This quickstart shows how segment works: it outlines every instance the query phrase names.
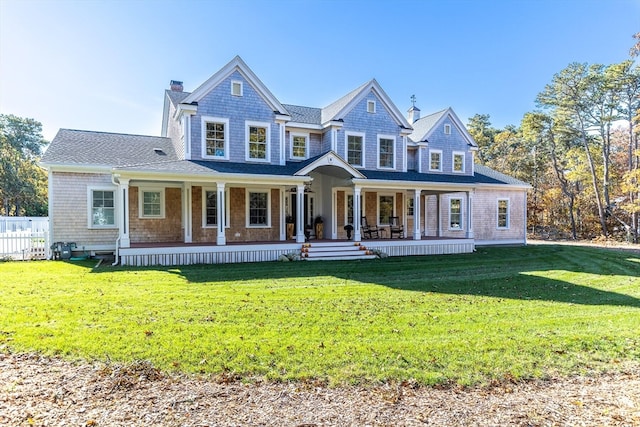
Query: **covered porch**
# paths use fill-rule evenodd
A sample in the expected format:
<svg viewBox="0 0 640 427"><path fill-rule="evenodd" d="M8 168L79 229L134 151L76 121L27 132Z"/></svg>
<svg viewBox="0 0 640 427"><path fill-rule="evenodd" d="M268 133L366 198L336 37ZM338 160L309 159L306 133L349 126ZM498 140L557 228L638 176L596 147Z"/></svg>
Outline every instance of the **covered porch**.
<svg viewBox="0 0 640 427"><path fill-rule="evenodd" d="M301 253L306 243L272 241L274 242L242 242L232 243L222 246L214 244L168 242L170 243L141 243L133 244L128 248L120 248L119 255L121 264L132 266L215 264L257 262L275 261L282 255L293 253ZM358 243L370 250L380 251L390 256L432 255L472 253L475 248L474 239L429 237L418 240L409 239L392 239L388 238L357 241L349 241L345 239L310 239L309 244L328 244L341 243L354 244Z"/></svg>

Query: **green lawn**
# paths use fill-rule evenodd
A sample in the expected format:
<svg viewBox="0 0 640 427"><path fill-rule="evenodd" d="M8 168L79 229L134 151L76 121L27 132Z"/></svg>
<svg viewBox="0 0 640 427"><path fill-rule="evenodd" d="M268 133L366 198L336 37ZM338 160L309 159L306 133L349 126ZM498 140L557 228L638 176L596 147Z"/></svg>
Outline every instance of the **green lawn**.
<svg viewBox="0 0 640 427"><path fill-rule="evenodd" d="M517 248L481 248L475 254L341 262L301 262L159 268L93 268L94 262L0 262L0 346L16 351L35 351L75 358L126 363L143 359L162 369L194 373L231 374L247 379L259 377L275 380L317 380L331 384L410 380L423 384L457 383L467 385L506 380L577 374L593 370L615 370L625 362L640 363L640 254L565 246L532 246Z"/></svg>

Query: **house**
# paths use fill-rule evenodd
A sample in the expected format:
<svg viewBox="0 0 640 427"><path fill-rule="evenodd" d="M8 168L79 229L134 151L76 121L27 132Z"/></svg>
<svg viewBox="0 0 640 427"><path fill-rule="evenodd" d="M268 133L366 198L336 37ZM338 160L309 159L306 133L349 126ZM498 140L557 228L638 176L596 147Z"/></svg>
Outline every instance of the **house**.
<svg viewBox="0 0 640 427"><path fill-rule="evenodd" d="M300 250L307 237L330 244L344 244L349 228L355 243L363 240L362 218L381 232L365 244L393 256L472 252L477 244L526 244L526 184L473 162L478 146L451 107L423 117L414 104L404 116L374 78L324 108L282 104L240 57L236 57L192 92L184 92L182 82L174 81L165 93L161 137L60 129L40 162L48 171L52 241L74 241L79 251L113 251L123 265L218 263L274 260L280 255ZM391 237L389 228L392 216L402 225L402 230ZM306 227L322 217L322 231ZM290 217L295 225L286 225Z"/></svg>

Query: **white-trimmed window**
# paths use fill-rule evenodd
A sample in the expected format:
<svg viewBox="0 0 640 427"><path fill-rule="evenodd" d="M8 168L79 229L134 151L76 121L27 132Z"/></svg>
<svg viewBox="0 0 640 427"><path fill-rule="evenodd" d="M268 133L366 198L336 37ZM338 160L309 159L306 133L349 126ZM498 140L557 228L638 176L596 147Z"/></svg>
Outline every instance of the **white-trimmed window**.
<svg viewBox="0 0 640 427"><path fill-rule="evenodd" d="M368 100L367 103L367 112L370 113L375 113L376 111L376 104L375 100Z"/></svg>
<svg viewBox="0 0 640 427"><path fill-rule="evenodd" d="M246 121L245 131L246 137L246 160L251 161L269 161L270 157L270 124L265 122L258 122Z"/></svg>
<svg viewBox="0 0 640 427"><path fill-rule="evenodd" d="M246 190L246 219L247 217L246 226L249 227L257 228L264 227L270 227L271 224L270 219L270 190Z"/></svg>
<svg viewBox="0 0 640 427"><path fill-rule="evenodd" d="M218 206L217 189L213 188L208 188L202 187L202 228L217 228L218 224L218 212L217 208ZM229 228L230 209L229 198L229 193L226 188L224 192L225 196L225 217L227 221L225 224L225 228Z"/></svg>
<svg viewBox="0 0 640 427"><path fill-rule="evenodd" d="M509 199L498 199L497 204L497 229L508 229L510 226L510 206Z"/></svg>
<svg viewBox="0 0 640 427"><path fill-rule="evenodd" d="M464 173L465 171L465 153L463 152L458 152L454 151L452 154L452 168L453 172Z"/></svg>
<svg viewBox="0 0 640 427"><path fill-rule="evenodd" d="M442 171L442 150L430 150L429 153L429 170L432 171Z"/></svg>
<svg viewBox="0 0 640 427"><path fill-rule="evenodd" d="M240 97L243 96L243 83L240 81L231 81L231 95Z"/></svg>
<svg viewBox="0 0 640 427"><path fill-rule="evenodd" d="M414 215L414 197L407 197L406 202L407 206L406 207L407 216L409 217L413 217Z"/></svg>
<svg viewBox="0 0 640 427"><path fill-rule="evenodd" d="M353 166L360 167L364 167L365 139L365 134L358 132L345 132L345 136L346 140L345 142L346 148L346 158L349 164Z"/></svg>
<svg viewBox="0 0 640 427"><path fill-rule="evenodd" d="M462 198L453 198L449 200L449 229L454 230L459 230L463 229L462 224Z"/></svg>
<svg viewBox="0 0 640 427"><path fill-rule="evenodd" d="M345 224L355 225L354 214L354 195L346 192L345 196L346 200L345 205ZM362 193L360 196L360 204L361 214L362 216L364 211L363 198Z"/></svg>
<svg viewBox="0 0 640 427"><path fill-rule="evenodd" d="M304 159L308 158L308 148L309 134L297 133L290 133L290 157L296 159Z"/></svg>
<svg viewBox="0 0 640 427"><path fill-rule="evenodd" d="M391 220L390 217L394 216L395 200L395 195L388 195L380 194L378 197L378 224L383 225L390 224Z"/></svg>
<svg viewBox="0 0 640 427"><path fill-rule="evenodd" d="M378 167L382 169L395 169L395 137L392 135L378 135Z"/></svg>
<svg viewBox="0 0 640 427"><path fill-rule="evenodd" d="M212 117L208 116L203 116L201 122L202 158L223 159L229 159L228 140L229 142L229 120L225 118Z"/></svg>
<svg viewBox="0 0 640 427"><path fill-rule="evenodd" d="M140 188L139 190L139 218L165 218L165 188Z"/></svg>
<svg viewBox="0 0 640 427"><path fill-rule="evenodd" d="M116 194L116 190L112 187L88 187L88 228L116 228L116 202L115 198Z"/></svg>
<svg viewBox="0 0 640 427"><path fill-rule="evenodd" d="M445 124L444 127L444 134L446 135L450 135L451 133L451 125L449 124Z"/></svg>

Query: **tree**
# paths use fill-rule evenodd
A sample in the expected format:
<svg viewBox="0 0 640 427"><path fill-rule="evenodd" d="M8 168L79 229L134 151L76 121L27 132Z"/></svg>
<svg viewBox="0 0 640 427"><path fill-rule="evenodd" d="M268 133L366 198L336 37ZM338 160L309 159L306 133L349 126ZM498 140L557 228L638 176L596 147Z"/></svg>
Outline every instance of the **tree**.
<svg viewBox="0 0 640 427"><path fill-rule="evenodd" d="M586 64L573 63L555 75L552 80L537 97L538 104L544 108L553 111L555 118L561 122L566 129L566 134L576 136L576 142L583 147L591 175L591 179L601 228L603 235L607 236L606 211L602 198L601 183L591 149L595 145L602 144L601 139L592 132L604 125L599 120L607 114L602 109L602 105L606 103L602 80L598 77L598 70L603 66L595 65L590 67Z"/></svg>
<svg viewBox="0 0 640 427"><path fill-rule="evenodd" d="M47 211L47 175L37 164L43 148L47 143L42 136L42 127L41 123L33 119L1 114L0 119L0 202L0 214L16 216L36 216L45 215Z"/></svg>
<svg viewBox="0 0 640 427"><path fill-rule="evenodd" d="M478 162L485 165L491 160L491 154L489 153L489 149L493 144L495 136L498 131L495 128L491 127L490 116L487 114L476 114L470 118L466 128L479 146L478 155Z"/></svg>

